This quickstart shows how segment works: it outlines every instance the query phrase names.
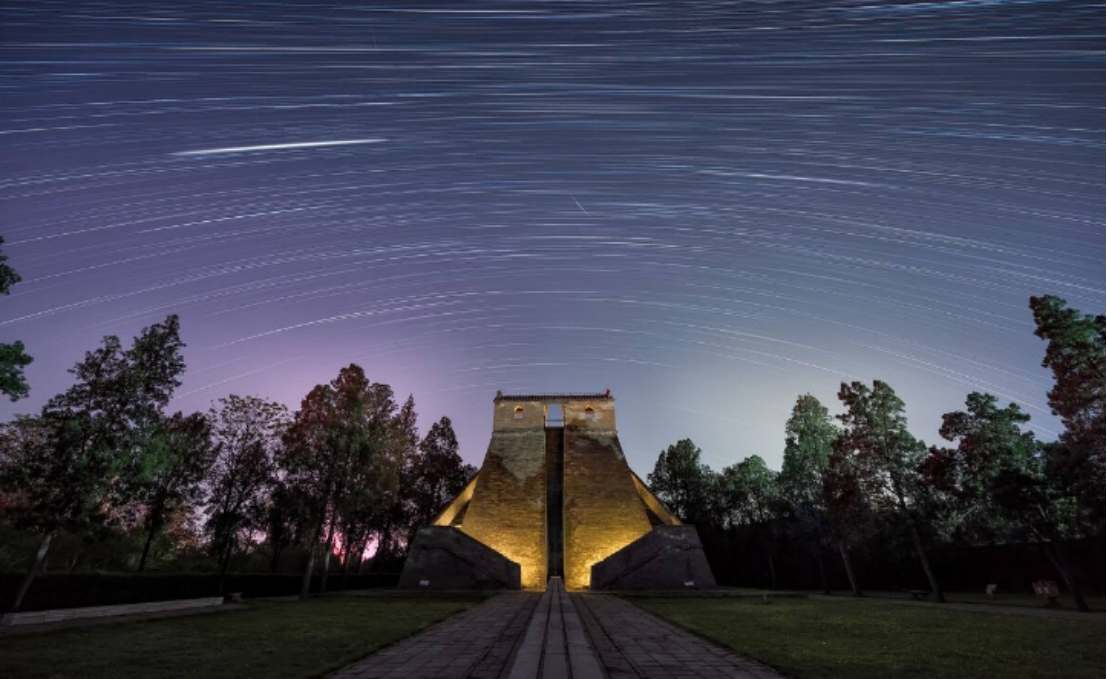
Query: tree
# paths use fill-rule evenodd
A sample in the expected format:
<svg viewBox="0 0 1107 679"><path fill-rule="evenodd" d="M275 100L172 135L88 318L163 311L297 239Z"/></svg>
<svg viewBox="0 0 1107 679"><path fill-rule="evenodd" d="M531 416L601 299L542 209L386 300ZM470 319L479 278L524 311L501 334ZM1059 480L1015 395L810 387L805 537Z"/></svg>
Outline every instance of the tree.
<svg viewBox="0 0 1107 679"><path fill-rule="evenodd" d="M164 526L166 518L178 510L191 507L200 497L202 482L210 471L217 451L211 440L211 426L203 413L194 413L186 416L179 412L163 420L149 446L144 446L133 474L134 497L145 509L146 538L137 568L138 573L145 569L153 541Z"/></svg>
<svg viewBox="0 0 1107 679"><path fill-rule="evenodd" d="M394 497L383 498L383 504L368 516L368 524L375 528L378 536L374 565L381 565L389 559L402 555L407 546L407 542L416 527L415 508L420 472L418 468L420 439L417 427L417 418L413 397L409 395L396 417L396 454L400 462L399 480Z"/></svg>
<svg viewBox="0 0 1107 679"><path fill-rule="evenodd" d="M904 404L887 383L875 380L871 389L861 382L843 383L839 391L839 398L846 408L846 412L838 417L845 428L835 445L843 457L853 457L856 463L862 488L874 502L891 499L907 529L936 601L944 603L944 596L930 566L919 529L926 488L919 470L926 451L926 447L908 432Z"/></svg>
<svg viewBox="0 0 1107 679"><path fill-rule="evenodd" d="M308 511L309 500L301 489L290 483L287 478L281 478L279 471L278 476L270 487L266 504L265 523L266 541L271 551L270 558L270 566L273 573L278 572L281 556L286 548L305 541L304 537L313 523Z"/></svg>
<svg viewBox="0 0 1107 679"><path fill-rule="evenodd" d="M827 510L823 498L822 480L833 451L833 443L840 434L827 409L813 395L805 394L798 397L786 426L785 448L779 482L782 495L789 506L793 517L812 546L811 550L817 564L823 591L829 593L830 589L823 560L821 547L828 539Z"/></svg>
<svg viewBox="0 0 1107 679"><path fill-rule="evenodd" d="M137 448L160 419L184 371L178 318L172 314L162 323L147 327L136 337L131 348L124 350L117 336L106 336L101 347L91 352L69 372L77 379L72 387L48 401L37 418L22 418L16 421L14 438L22 443L16 450L7 451L1 484L22 497L20 523L42 535L38 552L10 609L15 612L45 559L52 539L59 529L82 531L105 520L106 501L114 485L132 463Z"/></svg>
<svg viewBox="0 0 1107 679"><path fill-rule="evenodd" d="M753 455L740 462L724 468L720 475L722 512L727 525L749 525L768 522L774 518L782 498L777 479L778 473L768 468L761 456Z"/></svg>
<svg viewBox="0 0 1107 679"><path fill-rule="evenodd" d="M406 444L392 390L388 385L371 383L360 366L351 364L340 371L338 376L328 385L317 385L303 402L285 436L285 462L289 479L305 490L313 505L315 527L310 539L310 553L301 590L301 599L309 596L315 550L326 529L325 552L328 561L333 544L334 533L343 521L351 525L354 516L362 518L365 508L396 497L399 472Z"/></svg>
<svg viewBox="0 0 1107 679"><path fill-rule="evenodd" d="M447 503L462 490L477 470L471 465L465 464L458 453L459 445L450 418L444 416L432 425L418 447L418 453L412 465L411 504L411 525L413 530L430 524Z"/></svg>
<svg viewBox="0 0 1107 679"><path fill-rule="evenodd" d="M933 449L925 467L930 482L949 494L963 507L970 507L990 517L999 516L1020 527L1042 548L1073 595L1080 610L1088 611L1087 604L1069 569L1058 543L1063 536L1079 533L1078 501L1072 488L1066 488L1065 477L1048 473L1053 457L1064 450L1065 444L1041 445L1031 433L1020 430L1030 419L1015 403L1001 409L993 395L973 393L966 398L966 410L944 414L941 432L943 438L957 443L956 449Z"/></svg>
<svg viewBox="0 0 1107 679"><path fill-rule="evenodd" d="M823 503L827 510L828 529L842 559L853 594L857 597L863 596L862 588L853 570L850 555L851 548L861 540L868 525L866 500L855 458L848 446L840 446L836 438L834 449L823 472L822 481L822 493Z"/></svg>
<svg viewBox="0 0 1107 679"><path fill-rule="evenodd" d="M288 412L284 405L254 396L241 397L233 394L219 400L209 413L212 440L217 452L208 481L209 501L206 528L211 537L212 552L218 560L220 571L219 592L222 593L230 560L237 545L239 531L249 527L254 517L263 516L267 490L275 476L275 460L279 453L282 435L288 424Z"/></svg>
<svg viewBox="0 0 1107 679"><path fill-rule="evenodd" d="M776 588L776 573L774 556L775 546L775 528L773 521L778 515L782 498L777 480L778 474L769 468L761 457L755 455L723 469L716 479L716 490L720 513L727 525L732 526L744 525L758 527L769 566L771 587Z"/></svg>
<svg viewBox="0 0 1107 679"><path fill-rule="evenodd" d="M28 395L29 387L23 373L24 368L33 362L33 358L26 354L24 344L18 340L10 344L0 342L0 392L10 398L13 402ZM22 280L20 275L7 263L8 257L0 249L0 294L10 295L10 288ZM5 240L0 236L0 247Z"/></svg>
<svg viewBox="0 0 1107 679"><path fill-rule="evenodd" d="M682 439L661 452L653 470L647 477L648 484L652 492L676 515L686 522L713 525L718 523L711 503L714 474L708 466L700 462L701 450L689 439Z"/></svg>
<svg viewBox="0 0 1107 679"><path fill-rule="evenodd" d="M944 439L958 443L956 449L932 447L921 467L924 481L943 496L942 511L950 533L962 535L973 541L995 539L1008 530L1004 516L993 500L993 493L998 476L1006 470L1025 470L1035 455L1038 444L1032 433L1021 431L1020 427L1031 419L1015 403L1000 409L994 396L975 392L966 397L966 410L944 414L939 433Z"/></svg>
<svg viewBox="0 0 1107 679"><path fill-rule="evenodd" d="M1070 488L1080 504L1081 511L1094 526L1097 534L1103 534L1105 498L1105 316L1080 315L1077 310L1068 308L1065 301L1051 295L1029 299L1036 327L1035 334L1048 343L1042 365L1051 369L1056 383L1048 394L1048 401L1053 413L1061 417L1066 430L1060 436L1060 447L1051 448L1048 473Z"/></svg>

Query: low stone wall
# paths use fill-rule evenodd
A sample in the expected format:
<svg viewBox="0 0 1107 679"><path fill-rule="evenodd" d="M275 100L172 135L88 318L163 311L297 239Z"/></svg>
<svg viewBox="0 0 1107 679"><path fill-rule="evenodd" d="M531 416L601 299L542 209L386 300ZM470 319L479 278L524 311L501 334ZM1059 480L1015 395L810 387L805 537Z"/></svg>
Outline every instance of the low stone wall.
<svg viewBox="0 0 1107 679"><path fill-rule="evenodd" d="M461 531L449 526L433 526L420 529L417 534L407 557L398 587L408 589L521 589L521 570L519 564L508 559L494 550Z"/></svg>
<svg viewBox="0 0 1107 679"><path fill-rule="evenodd" d="M695 527L690 525L656 527L644 536L593 566L591 570L591 586L592 590L683 589L700 589L715 588L716 584Z"/></svg>
<svg viewBox="0 0 1107 679"><path fill-rule="evenodd" d="M27 625L53 623L80 619L99 618L159 612L206 608L222 605L224 597L209 597L207 598L138 603L131 604L48 610L4 615L0 624L7 626Z"/></svg>

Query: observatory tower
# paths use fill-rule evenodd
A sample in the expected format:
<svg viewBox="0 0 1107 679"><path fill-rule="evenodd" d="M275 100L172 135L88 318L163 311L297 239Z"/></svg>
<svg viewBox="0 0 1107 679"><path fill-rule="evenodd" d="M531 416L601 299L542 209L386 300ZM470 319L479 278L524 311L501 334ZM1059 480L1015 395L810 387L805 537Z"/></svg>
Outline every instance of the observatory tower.
<svg viewBox="0 0 1107 679"><path fill-rule="evenodd" d="M592 394L496 395L493 404L493 433L481 470L430 526L420 530L413 543L400 582L401 587L447 589L484 588L544 589L549 577L561 576L569 589L678 589L716 586L694 526L684 525L668 511L629 468L617 435L614 397L609 393Z"/></svg>

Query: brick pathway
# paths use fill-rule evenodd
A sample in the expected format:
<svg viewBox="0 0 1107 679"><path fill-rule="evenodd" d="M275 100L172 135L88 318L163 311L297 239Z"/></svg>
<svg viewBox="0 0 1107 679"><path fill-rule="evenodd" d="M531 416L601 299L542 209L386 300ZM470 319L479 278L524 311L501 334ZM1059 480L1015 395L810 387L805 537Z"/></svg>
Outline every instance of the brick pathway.
<svg viewBox="0 0 1107 679"><path fill-rule="evenodd" d="M766 667L740 657L727 650L673 626L613 595L593 594L577 594L572 597L607 673L611 679L641 678L646 679L694 678L715 679L783 679L781 675Z"/></svg>
<svg viewBox="0 0 1107 679"><path fill-rule="evenodd" d="M565 590L560 577L552 577L531 620L524 638L514 659L508 679L579 679L604 679L602 669L571 599Z"/></svg>
<svg viewBox="0 0 1107 679"><path fill-rule="evenodd" d="M780 675L667 623L611 594L567 594L557 579L544 593L516 592L499 595L432 628L339 671L331 679L580 679L782 679Z"/></svg>
<svg viewBox="0 0 1107 679"><path fill-rule="evenodd" d="M513 592L499 595L424 632L387 648L332 675L333 679L464 679L469 678L492 679L505 673L514 648L541 596L538 592Z"/></svg>

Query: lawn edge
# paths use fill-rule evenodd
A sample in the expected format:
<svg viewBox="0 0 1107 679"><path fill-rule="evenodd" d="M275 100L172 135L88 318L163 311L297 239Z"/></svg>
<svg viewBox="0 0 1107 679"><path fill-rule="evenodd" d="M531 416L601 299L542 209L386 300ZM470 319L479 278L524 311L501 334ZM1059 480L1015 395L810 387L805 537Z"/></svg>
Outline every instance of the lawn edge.
<svg viewBox="0 0 1107 679"><path fill-rule="evenodd" d="M455 617L486 603L496 597L498 593L488 595L463 608L445 616L432 621L430 624L400 636L390 642L383 644L342 662L341 664L332 666L317 674L310 675L310 679L323 679L340 670L359 661L369 657L419 634L425 633ZM463 599L458 599L455 603L464 603Z"/></svg>
<svg viewBox="0 0 1107 679"><path fill-rule="evenodd" d="M741 651L680 623L653 612L644 607L637 604L633 599L618 595L622 599L630 603L647 614L657 618L663 622L688 633L713 645L771 669L787 679L801 679L796 675L792 674L772 663L767 662L759 658ZM640 599L678 599L682 597L640 597ZM719 597L720 599L741 597ZM808 598L805 596L792 598Z"/></svg>

